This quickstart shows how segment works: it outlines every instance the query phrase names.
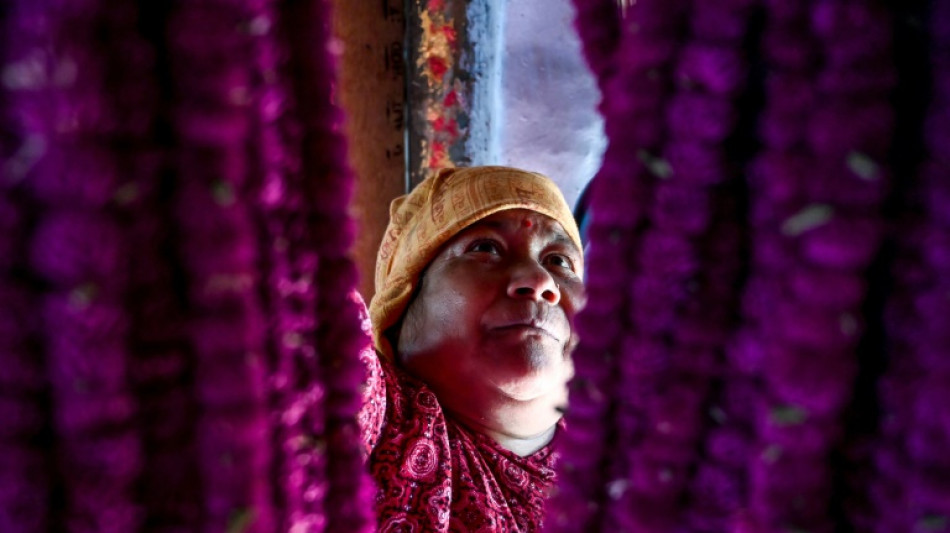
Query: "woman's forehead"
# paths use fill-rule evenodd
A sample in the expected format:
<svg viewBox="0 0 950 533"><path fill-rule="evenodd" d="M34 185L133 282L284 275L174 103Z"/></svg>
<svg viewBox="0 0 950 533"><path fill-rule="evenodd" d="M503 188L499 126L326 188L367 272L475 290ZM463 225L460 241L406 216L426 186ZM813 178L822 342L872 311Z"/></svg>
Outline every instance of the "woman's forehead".
<svg viewBox="0 0 950 533"><path fill-rule="evenodd" d="M513 232L528 230L545 237L549 237L553 241L565 244L575 248L576 246L562 226L558 221L544 214L525 209L511 209L495 213L470 225L464 229L456 236L481 228L487 228L502 231Z"/></svg>

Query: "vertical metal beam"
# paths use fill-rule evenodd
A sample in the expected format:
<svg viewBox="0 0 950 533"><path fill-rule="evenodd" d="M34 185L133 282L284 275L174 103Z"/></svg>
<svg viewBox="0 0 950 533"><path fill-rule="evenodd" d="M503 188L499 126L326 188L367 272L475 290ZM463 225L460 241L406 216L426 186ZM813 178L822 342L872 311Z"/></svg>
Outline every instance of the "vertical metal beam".
<svg viewBox="0 0 950 533"><path fill-rule="evenodd" d="M490 0L408 0L407 81L409 116L407 131L409 187L413 187L438 169L492 162L491 130L497 71L500 10L493 8Z"/></svg>

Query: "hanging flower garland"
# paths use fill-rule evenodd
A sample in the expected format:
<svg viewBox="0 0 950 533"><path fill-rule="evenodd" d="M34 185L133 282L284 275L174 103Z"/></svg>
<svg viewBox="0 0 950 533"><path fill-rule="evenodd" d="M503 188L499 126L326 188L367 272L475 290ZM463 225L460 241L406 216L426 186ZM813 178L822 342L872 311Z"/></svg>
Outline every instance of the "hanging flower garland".
<svg viewBox="0 0 950 533"><path fill-rule="evenodd" d="M604 100L600 107L607 118L606 133L611 140L602 169L592 186L592 208L595 214L590 226L589 277L587 284L590 304L578 318L577 328L582 341L574 355L576 374L571 384L570 407L565 418L570 429L557 441L562 458L559 468L559 489L548 504L547 530L560 531L603 528L624 529L634 518L621 498L626 490L629 465L626 447L639 429L636 401L642 391L624 385L622 394L613 382L617 373L628 369L636 353L629 353L629 293L616 287L630 287L632 276L627 251L637 249L638 229L646 221L656 179L656 157L663 139L665 116L664 98L671 74L684 3L643 1L631 7L611 59L604 56L614 47L612 33L591 27L599 23L593 15L616 9L611 2L577 2L581 36L599 35L595 46L585 46L585 51L597 71ZM619 402L612 405L609 399L620 394Z"/></svg>
<svg viewBox="0 0 950 533"><path fill-rule="evenodd" d="M630 295L634 333L624 383L642 392L643 399L635 404L642 418L639 433L628 443L629 485L624 495L633 517L630 527L665 529L683 527L688 520L693 527L721 530L723 525L700 515L698 509L687 518L685 496L697 458L695 450L704 432L705 420L703 408L712 379L719 375L719 358L726 336L739 268L739 242L734 185L729 185L735 178L726 165L725 143L732 134L738 117L737 98L745 85L745 71L741 48L752 3L741 1L717 5L715 10L691 4L688 36L679 52L673 81L677 86L667 109L668 133L662 160L643 153L658 181L638 259L639 266ZM716 25L708 22L714 11Z"/></svg>
<svg viewBox="0 0 950 533"><path fill-rule="evenodd" d="M291 105L286 84L284 65L287 53L278 34L276 10L272 4L265 2L255 18L249 22L248 29L255 38L254 55L256 63L256 117L257 171L263 178L257 195L264 229L260 248L267 253L268 314L271 318L271 341L273 353L271 385L274 399L273 422L276 426L279 446L277 483L283 520L281 530L322 530L327 523L323 508L310 503L314 490L326 490L322 482L315 483L309 472L316 470L321 480L326 458L309 437L303 422L305 416L323 416L323 396L319 375L308 372L315 357L316 299L313 272L318 266L318 259L313 252L307 253L308 236L305 224L306 202L300 191L300 159L292 156L288 146L299 142L299 128L282 128Z"/></svg>
<svg viewBox="0 0 950 533"><path fill-rule="evenodd" d="M117 154L119 176L111 200L133 251L126 260L130 285L123 305L130 322L128 369L129 380L137 405L137 422L142 431L143 469L135 491L144 522L154 527L183 528L198 523L202 512L201 489L195 434L199 408L192 387L195 359L188 346L185 297L182 293L173 222L173 209L166 195L172 183L164 118L163 98L168 98L159 76L163 66L156 51L160 46L168 6L119 4L106 7L100 14L107 33L114 42L102 51L109 57L112 83L108 90L124 130L111 140Z"/></svg>
<svg viewBox="0 0 950 533"><path fill-rule="evenodd" d="M259 84L257 128L260 172L264 179L259 191L261 212L265 225L264 248L268 250L270 307L274 322L274 373L272 384L276 398L275 420L282 452L278 482L287 529L361 531L371 526L371 486L363 472L362 460L353 444L359 439L354 422L360 399L354 396L363 378L353 343L366 342L359 332L340 337L334 330L359 325L352 302L337 301L348 294L356 280L351 276L335 277L334 263L349 263L345 256L353 231L345 211L350 196L346 185L351 179L341 166L344 155L339 139L320 142L330 146L324 161L308 167L311 158L294 156L311 133L333 137L340 128L340 116L326 111L330 96L323 82L325 95L316 108L302 106L313 114L296 121L295 87L287 83L291 65L313 70L313 77L322 81L333 77L334 52L325 29L297 25L289 21L328 20L324 5L316 13L277 13L273 6L267 6L253 23L259 40L256 50ZM309 36L285 47L283 28L288 34ZM311 88L300 91L312 102L318 92ZM325 217L313 206L323 206Z"/></svg>
<svg viewBox="0 0 950 533"><path fill-rule="evenodd" d="M250 0L238 8L209 1L167 8L92 1L63 5L27 1L4 9L3 128L18 145L5 148L0 198L0 290L5 305L0 312L0 365L3 465L0 475L0 529L14 531L55 530L132 531L151 526L261 531L292 528L366 531L371 525L371 489L360 458L356 420L363 371L356 356L365 339L350 294L356 275L346 255L354 230L345 212L353 179L345 169L339 112L330 108L334 55L326 3L309 4L293 46L305 75L283 69L287 53L271 28L278 17L269 3ZM170 174L155 144L164 141L158 113L161 69L143 38L139 7L160 18L146 24L168 47L175 100L171 119L176 153ZM301 93L310 102L303 125L283 114L290 75L308 78ZM272 304L284 349L274 361L268 358L266 304ZM61 512L48 511L51 494L63 494ZM33 444L55 438L56 457ZM282 444L276 462L271 453L275 427ZM180 279L187 280L186 302L177 301ZM280 388L280 379L293 376L295 390ZM169 188L175 200L171 212L165 207ZM53 399L51 425L45 397ZM252 137L251 124L265 125ZM181 257L180 272L169 262Z"/></svg>
<svg viewBox="0 0 950 533"><path fill-rule="evenodd" d="M129 389L127 340L130 326L123 308L130 289L125 260L129 244L113 202L119 179L119 158L108 141L128 135L135 127L120 120L119 108L108 100L110 59L92 37L92 28L130 25L129 12L120 10L104 18L99 2L85 2L58 9L45 5L17 6L17 19L33 33L26 56L13 66L24 103L20 110L25 136L44 147L23 179L39 213L27 254L31 271L47 288L42 300L41 321L56 443L56 463L66 506L55 520L64 528L80 531L125 531L137 529L143 519L133 491L142 470L141 440L134 421L136 406Z"/></svg>
<svg viewBox="0 0 950 533"><path fill-rule="evenodd" d="M327 531L371 532L375 523L372 514L373 486L366 474L360 450L360 434L356 416L361 406L360 388L365 379L365 370L359 359L359 351L369 342L361 328L360 307L351 297L357 282L355 266L347 255L355 237L355 228L348 211L354 179L346 163L342 113L336 106L335 85L336 63L342 51L342 44L330 36L330 2L319 1L287 9L283 14L289 28L292 64L301 75L296 78L295 98L300 111L302 131L302 197L310 209L305 220L319 261L314 280L318 297L316 311L316 358L308 362L310 371L320 378L325 396L323 413L307 412L305 418L307 430L323 438L319 445L325 448L325 470L321 479L327 490L321 494L326 505Z"/></svg>
<svg viewBox="0 0 950 533"><path fill-rule="evenodd" d="M48 431L47 415L42 406L42 397L48 393L49 383L38 339L41 334L39 287L27 282L28 265L24 262L36 211L28 208L29 195L24 182L35 172L35 164L44 156L46 144L44 120L32 112L48 90L36 74L43 72L42 56L36 56L44 37L17 16L28 6L20 4L9 5L0 21L3 31L2 60L3 84L0 88L0 100L3 104L0 126L4 134L0 146L0 269L0 352L0 418L5 422L0 434L0 529L13 532L46 531L52 524L48 498L53 482L54 471L49 467L47 450L36 448L33 444L41 434Z"/></svg>
<svg viewBox="0 0 950 533"><path fill-rule="evenodd" d="M950 134L947 118L950 112L950 7L944 2L931 2L925 11L929 36L930 99L923 125L925 159L917 171L919 181L911 186L906 211L896 230L905 240L900 243L899 256L893 270L897 281L888 305L886 323L890 342L888 368L879 386L882 413L880 437L874 452L875 477L868 492L871 509L861 516L872 531L940 531L950 525L950 485L946 481L950 468L945 452L950 443L947 391L950 384L950 367L946 359L947 305L949 261L950 219L947 215L950 196L950 160L948 153Z"/></svg>
<svg viewBox="0 0 950 533"><path fill-rule="evenodd" d="M197 421L197 457L201 475L205 526L215 529L226 527L247 531L272 531L278 526L271 494L270 466L272 461L268 407L265 317L260 295L261 280L258 237L252 216L255 185L248 154L252 152L250 129L253 119L251 94L253 37L247 29L259 14L258 2L222 3L211 0L182 4L172 13L168 31L176 98L173 114L175 133L180 144L177 150L176 216L179 229L180 253L187 278L190 313L188 328L196 359L195 376L197 401L202 412Z"/></svg>
<svg viewBox="0 0 950 533"><path fill-rule="evenodd" d="M886 13L865 2L820 1L808 6L771 3L764 45L770 73L766 81L766 109L760 129L766 148L755 164L752 177L753 277L747 286L744 309L746 325L731 353L733 364L753 379L758 378L753 423L757 444L748 466L748 515L736 525L752 532L790 526L819 531L834 529L830 506L831 452L841 439L840 418L851 392L857 366L856 348L863 330L861 308L866 290L863 277L879 247L883 228L880 209L887 185L885 166L894 121L887 100L894 81L890 57L890 20ZM868 71L885 74L869 84L853 83Z"/></svg>

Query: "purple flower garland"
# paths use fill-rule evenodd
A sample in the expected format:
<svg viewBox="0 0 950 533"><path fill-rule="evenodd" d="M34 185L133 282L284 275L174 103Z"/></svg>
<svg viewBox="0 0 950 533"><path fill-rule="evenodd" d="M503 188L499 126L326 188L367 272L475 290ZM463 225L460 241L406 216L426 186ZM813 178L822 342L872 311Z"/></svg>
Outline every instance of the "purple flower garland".
<svg viewBox="0 0 950 533"><path fill-rule="evenodd" d="M134 422L136 407L128 386L127 341L129 322L122 309L129 287L125 263L129 244L112 201L119 180L118 153L103 147L100 140L133 134L133 126L121 121L116 108L107 100L109 59L101 54L91 34L103 6L96 2L77 3L55 9L50 5L28 2L15 8L22 54L7 65L7 85L15 91L22 138L39 146L24 174L7 178L21 180L35 220L27 254L33 277L45 287L38 310L52 410L52 431L56 440L55 463L65 507L48 523L75 531L125 531L137 529L143 517L132 492L142 469L141 439ZM119 11L102 24L128 24L127 12ZM25 455L24 461L27 466L34 460Z"/></svg>
<svg viewBox="0 0 950 533"><path fill-rule="evenodd" d="M729 335L734 284L740 268L741 235L732 191L719 185L730 176L724 140L734 129L738 94L746 88L742 51L752 2L690 6L690 30L695 40L684 42L673 4L664 11L645 1L632 4L619 38L594 16L608 11L603 2L578 2L579 28L590 63L600 78L610 147L594 185L589 308L577 318L582 341L575 355L577 370L566 420L571 429L562 439L561 485L550 506L548 529L585 528L718 531L768 531L786 526L830 530L831 452L841 438L840 420L857 366L856 347L864 326L861 309L867 289L864 275L880 245L883 227L881 204L888 191L886 164L894 118L887 98L897 80L891 60L890 15L874 4L854 1L765 2L768 22L761 45L766 61L766 106L758 127L763 148L751 168L749 218L752 260L742 302L742 327L730 341L725 370L717 355ZM704 434L705 393L713 382L721 389L708 409L713 426Z"/></svg>
<svg viewBox="0 0 950 533"><path fill-rule="evenodd" d="M654 201L648 212L648 225L641 238L629 295L631 328L621 370L625 386L637 391L626 399L639 421L639 427L624 444L627 454L626 490L616 499L625 516L618 526L630 529L670 530L690 521L699 529L723 530L721 525L696 511L686 519L686 495L697 460L695 450L705 431L704 407L711 379L719 375L719 355L725 341L739 268L738 231L728 184L736 179L727 166L724 143L733 131L738 112L735 101L746 81L741 46L752 3L740 1L716 6L717 24L709 24L710 12L699 3L690 5L688 27L676 58L672 79L675 88L668 104L666 132L661 158L643 154L656 181Z"/></svg>
<svg viewBox="0 0 950 533"><path fill-rule="evenodd" d="M120 180L116 185L112 197L129 242L134 244L126 263L129 277L129 289L124 304L130 323L128 368L129 382L138 405L137 424L141 431L144 465L134 494L142 509L144 523L156 528L184 529L198 525L203 508L201 479L197 456L196 430L198 403L192 392L196 357L189 347L184 294L181 289L176 250L173 209L166 195L173 178L161 133L164 105L159 73L161 66L153 36L142 32L137 22L147 20L158 27L165 22L154 12L119 2L100 11L99 17L109 21L109 31L118 43L99 52L110 56L113 85L109 88L121 123L129 127L129 131L109 141L118 147ZM125 13L120 20L113 16L118 13Z"/></svg>
<svg viewBox="0 0 950 533"><path fill-rule="evenodd" d="M738 268L738 226L731 219L736 206L720 188L732 177L722 153L722 142L730 133L736 112L733 101L744 83L744 67L739 49L751 3L739 1L710 10L697 3L691 7L688 30L683 27L686 4L653 5L642 1L630 7L612 65L599 56L611 41L607 31L595 32L591 27L601 23L588 15L603 12L603 6L579 4L579 32L601 40L585 47L593 67L600 72L611 144L594 187L589 289L591 304L577 320L582 342L574 357L578 367L567 418L569 431L562 439L561 489L549 507L554 529L661 530L684 526L682 507L703 424L702 407L710 378L719 373L719 352L725 339ZM607 464L597 471L597 439L607 440ZM610 384L611 364L619 363L620 384ZM696 36L694 42L680 46L677 41L684 30ZM590 522L591 512L603 513L599 527ZM666 104L666 94L676 83L677 95ZM608 416L607 427L594 425ZM629 203L617 201L621 190Z"/></svg>
<svg viewBox="0 0 950 533"><path fill-rule="evenodd" d="M305 222L306 203L300 191L300 160L291 156L288 145L299 141L298 127L282 127L291 109L291 98L283 75L287 52L277 34L278 17L273 5L264 3L249 27L256 38L255 55L257 84L255 138L259 147L257 169L262 178L257 194L258 206L264 226L261 248L268 256L268 311L272 330L271 341L274 357L270 384L275 410L272 414L279 452L277 482L282 518L281 529L323 530L327 521L321 500L312 498L314 490L326 490L322 483L325 457L309 436L304 420L308 416L322 416L324 396L319 376L309 372L308 360L315 358L316 300L313 273L320 261L312 251L308 253L308 237Z"/></svg>
<svg viewBox="0 0 950 533"><path fill-rule="evenodd" d="M47 530L51 526L48 496L51 489L53 473L47 452L32 445L48 428L47 414L42 401L49 391L42 350L38 342L42 326L38 319L41 290L24 280L27 265L24 260L29 240L33 216L26 207L29 195L24 184L44 150L46 140L36 135L39 126L27 106L42 97L42 89L29 74L36 62L30 60L30 53L42 40L42 36L19 16L29 5L8 5L0 19L2 42L2 72L7 73L0 94L2 140L0 144L0 289L0 420L4 421L0 434L0 529L16 533Z"/></svg>
<svg viewBox="0 0 950 533"><path fill-rule="evenodd" d="M759 127L765 148L754 164L752 178L753 265L743 308L745 325L730 353L732 363L753 381L755 448L748 466L748 515L736 522L736 531L767 531L788 526L817 531L834 530L830 507L831 451L841 440L841 415L851 392L858 361L856 351L863 327L864 276L880 245L883 227L881 205L887 190L886 163L893 126L893 114L887 101L895 80L890 53L890 17L870 2L843 2L819 0L810 5L770 2L763 44L769 71L766 81L766 109ZM863 78L869 72L882 74Z"/></svg>
<svg viewBox="0 0 950 533"><path fill-rule="evenodd" d="M319 296L316 309L316 357L301 361L310 372L321 379L325 396L323 413L308 412L304 416L310 434L322 436L319 446L325 446L324 500L328 531L368 532L374 529L375 521L372 516L373 486L366 472L360 450L360 432L356 418L362 402L360 388L365 379L365 370L357 355L368 342L360 326L360 306L351 298L357 282L357 271L348 254L355 237L355 226L347 213L354 179L346 163L342 113L335 105L335 84L327 81L334 79L342 44L330 36L330 2L322 0L290 7L282 13L291 37L291 62L295 69L296 100L301 119L302 198L311 208L306 221L319 262L315 269L316 292Z"/></svg>
<svg viewBox="0 0 950 533"><path fill-rule="evenodd" d="M601 106L610 140L603 167L592 185L592 204L595 214L590 227L592 245L589 252L588 306L576 322L582 341L574 355L576 375L571 384L571 403L565 419L569 430L557 441L562 458L559 468L559 490L548 503L547 531L597 530L601 528L628 529L636 518L623 496L628 488L629 450L625 447L641 428L636 400L642 397L641 390L615 381L618 373L627 381L635 354L630 354L629 294L623 288L631 286L631 263L625 251L637 249L638 227L645 222L652 197L655 177L651 177L663 137L666 87L670 80L678 29L682 26L683 2L640 1L632 7L616 41L608 30L595 30L598 20L594 15L609 12L611 2L577 2L579 30L584 37L599 36L592 46L585 46L585 52L597 72L604 99Z"/></svg>
<svg viewBox="0 0 950 533"><path fill-rule="evenodd" d="M347 298L355 283L346 254L354 231L345 210L350 194L348 188L352 178L342 166L345 152L336 132L340 131L340 114L326 111L331 96L324 80L334 76L334 57L325 28L298 27L290 20L325 21L329 17L324 5L314 5L309 13L278 12L267 4L255 20L259 38L256 54L260 88L258 98L259 171L264 178L259 191L259 207L265 226L264 248L268 250L270 277L268 281L275 358L272 382L281 455L278 478L285 529L344 531L364 531L372 526L371 487L356 446L359 436L355 415L359 408L358 389L363 380L363 369L357 358L358 347L365 343L353 305ZM311 136L327 137L320 144L326 156L315 165L310 158L294 155ZM287 83L288 73L301 64L322 86L301 88ZM302 120L295 119L300 100L311 101L322 92L324 96L316 107L301 106L309 112ZM285 47L282 29L290 35L308 36ZM322 186L336 181L335 187ZM342 264L343 272L333 268Z"/></svg>
<svg viewBox="0 0 950 533"><path fill-rule="evenodd" d="M346 213L352 177L345 168L339 114L331 105L334 52L328 31L329 14L323 2L304 6L305 13L278 13L269 2L250 0L239 6L209 1L177 6L168 22L165 10L149 7L153 20L128 3L89 1L77 3L19 2L3 10L2 175L0 185L0 399L2 466L0 470L0 530L136 531L142 527L252 531L286 529L364 531L371 527L371 486L362 466L356 417L362 373L357 350L366 342L350 292L355 286L355 271L346 254L354 232ZM162 152L160 63L147 39L167 40L175 99L171 112L175 168L168 169ZM285 112L293 99L309 101L302 123ZM288 78L305 77L292 99ZM141 35L143 22L166 35ZM180 279L187 281L186 301L179 301ZM271 29L283 21L290 30L289 36ZM302 72L285 67L291 54ZM281 46L293 41L293 55Z"/></svg>
<svg viewBox="0 0 950 533"><path fill-rule="evenodd" d="M191 311L188 327L196 359L195 382L200 415L197 422L198 463L203 487L203 528L238 528L243 531L274 531L279 521L272 496L270 470L273 459L269 407L265 309L260 297L262 281L258 235L253 216L256 173L251 170L253 108L250 104L254 62L252 25L259 12L258 2L218 2L212 0L182 4L172 13L168 31L176 98L173 114L178 143L176 209L182 260L188 279L188 294Z"/></svg>
<svg viewBox="0 0 950 533"><path fill-rule="evenodd" d="M950 268L947 252L950 239L950 193L949 127L947 117L950 112L950 6L945 2L931 2L928 20L931 97L923 126L925 158L918 170L918 181L911 186L907 208L896 229L901 237L899 257L893 268L896 283L885 314L889 340L889 367L879 384L882 412L880 434L874 450L875 477L868 490L871 510L861 515L869 531L938 531L950 524L950 485L946 482L950 467L945 453L950 445L950 417L947 411L950 370L947 360L948 309L946 295L950 289L947 279Z"/></svg>

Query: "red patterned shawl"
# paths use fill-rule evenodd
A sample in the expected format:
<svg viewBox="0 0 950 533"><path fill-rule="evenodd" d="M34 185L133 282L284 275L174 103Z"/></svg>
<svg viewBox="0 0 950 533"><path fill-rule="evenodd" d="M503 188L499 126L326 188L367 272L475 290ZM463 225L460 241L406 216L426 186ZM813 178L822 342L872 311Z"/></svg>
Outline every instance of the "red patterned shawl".
<svg viewBox="0 0 950 533"><path fill-rule="evenodd" d="M368 379L360 421L363 440L377 487L376 510L380 532L532 532L541 530L545 496L553 486L555 457L550 445L527 457L522 457L503 448L488 437L468 429L445 415L433 392L424 384L378 356L372 349L366 349L361 356L368 369Z"/></svg>

